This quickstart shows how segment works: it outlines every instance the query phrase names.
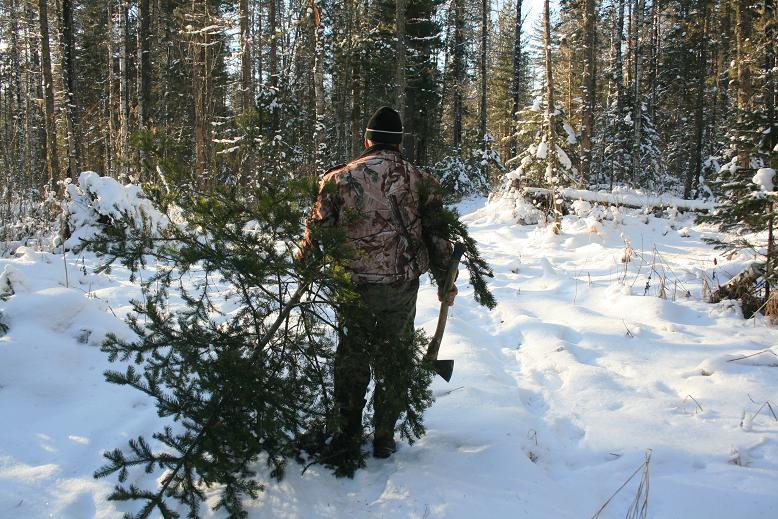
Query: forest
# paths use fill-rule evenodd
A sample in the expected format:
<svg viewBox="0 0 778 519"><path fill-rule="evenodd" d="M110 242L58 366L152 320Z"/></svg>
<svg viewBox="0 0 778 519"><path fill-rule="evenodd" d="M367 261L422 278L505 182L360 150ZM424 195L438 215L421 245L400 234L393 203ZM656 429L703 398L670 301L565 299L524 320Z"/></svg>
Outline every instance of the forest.
<svg viewBox="0 0 778 519"><path fill-rule="evenodd" d="M735 158L743 171L767 166L778 140L775 0L568 0L540 3L455 0L292 1L153 0L1 0L0 5L0 147L5 217L24 211L88 169L125 181L159 181L161 160L177 173L174 182L207 191L217 184L246 185L268 176L311 177L360 153L366 120L379 105L395 106L405 119L404 156L436 173L453 196L496 189L507 179L541 187L549 183L585 189L627 186L703 199L731 180L719 178L722 167ZM543 142L561 148L558 154L537 153ZM546 162L554 168L553 177L545 177Z"/></svg>
<svg viewBox="0 0 778 519"><path fill-rule="evenodd" d="M770 0L0 0L0 413L16 426L0 428L0 513L20 517L250 517L526 518L775 517L778 452L777 378L778 266L774 237L778 143L778 8ZM403 125L369 129L397 135L403 157L421 167L363 165L364 185L385 189L369 223L382 226L355 237L346 233L363 209L365 186L344 181L356 207L338 207L323 174L363 153L369 119L383 105ZM393 311L406 310L402 326L358 337L344 315L365 312L359 290L397 288L395 283L359 282L354 265L392 249L392 280L399 264L408 267L408 299L396 305L385 296L370 296ZM401 207L386 178L401 170L409 189ZM338 382L363 377L362 395L343 397ZM385 248L353 250L354 244L391 235ZM349 332L357 361L338 367ZM396 414L379 428L377 415L388 404ZM388 140L368 153L396 155ZM432 258L429 243L437 243L447 258ZM373 325L389 311L372 309Z"/></svg>

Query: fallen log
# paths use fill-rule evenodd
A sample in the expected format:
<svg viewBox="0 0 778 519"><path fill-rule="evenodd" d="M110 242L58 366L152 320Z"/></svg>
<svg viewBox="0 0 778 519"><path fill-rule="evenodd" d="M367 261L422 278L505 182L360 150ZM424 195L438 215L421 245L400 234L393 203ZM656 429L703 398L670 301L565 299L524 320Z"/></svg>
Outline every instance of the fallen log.
<svg viewBox="0 0 778 519"><path fill-rule="evenodd" d="M762 298L758 296L760 289L758 283L765 273L765 263L752 263L748 267L721 286L711 294L710 303L717 303L723 300L728 299L737 300L741 301L741 306L744 318L749 318L760 309Z"/></svg>
<svg viewBox="0 0 778 519"><path fill-rule="evenodd" d="M579 200L610 206L611 205L639 209L647 208L655 210L661 210L674 208L680 211L686 211L707 213L716 207L712 202L696 200L687 200L671 196L643 195L632 192L599 192L567 188L563 188L557 193L561 198L568 202ZM524 187L521 192L528 198L534 201L542 198L549 199L551 195L551 190L545 188L531 187Z"/></svg>

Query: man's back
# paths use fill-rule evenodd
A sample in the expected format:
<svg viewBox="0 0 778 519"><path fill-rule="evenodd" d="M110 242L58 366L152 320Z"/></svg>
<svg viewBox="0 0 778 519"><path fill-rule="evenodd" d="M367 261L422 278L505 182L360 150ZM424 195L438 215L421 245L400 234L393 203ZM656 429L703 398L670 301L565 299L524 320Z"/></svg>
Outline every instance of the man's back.
<svg viewBox="0 0 778 519"><path fill-rule="evenodd" d="M429 175L403 158L394 147L379 144L371 147L363 155L346 165L328 172L323 178L321 192L312 216L313 222L322 225L337 225L343 228L350 243L355 248L358 256L348 266L356 283L383 284L414 280L430 268L430 255L427 248L439 245L445 249L449 247L448 243L424 243L422 213L423 205L430 202L430 196L425 194L426 200L420 200L420 187L425 183L432 185L435 181Z"/></svg>

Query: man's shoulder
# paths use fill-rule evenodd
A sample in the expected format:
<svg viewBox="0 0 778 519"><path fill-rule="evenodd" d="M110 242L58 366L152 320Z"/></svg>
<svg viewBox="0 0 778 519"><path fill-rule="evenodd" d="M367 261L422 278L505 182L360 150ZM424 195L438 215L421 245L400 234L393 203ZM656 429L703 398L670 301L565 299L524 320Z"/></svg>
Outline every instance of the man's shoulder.
<svg viewBox="0 0 778 519"><path fill-rule="evenodd" d="M339 173L341 173L349 164L345 163L341 163L333 166L324 171L321 178L324 183L328 182L336 179Z"/></svg>
<svg viewBox="0 0 778 519"><path fill-rule="evenodd" d="M325 171L322 178L322 182L340 182L350 173L365 167L374 167L388 159L375 153L370 155L357 157L349 162L336 165Z"/></svg>
<svg viewBox="0 0 778 519"><path fill-rule="evenodd" d="M399 153L388 150L379 150L378 152L358 157L349 162L336 165L325 171L322 178L323 182L340 182L349 172L353 172L365 167L379 171L384 168L401 167L405 167L406 171L411 172L417 176L420 180L430 181L436 185L438 179L424 168L413 163L403 157Z"/></svg>

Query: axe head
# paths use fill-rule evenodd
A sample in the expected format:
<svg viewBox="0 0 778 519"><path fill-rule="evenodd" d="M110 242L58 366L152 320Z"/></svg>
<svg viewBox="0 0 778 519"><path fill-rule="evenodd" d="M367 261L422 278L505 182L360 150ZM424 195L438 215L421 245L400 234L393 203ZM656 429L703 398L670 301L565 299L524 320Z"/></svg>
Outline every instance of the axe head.
<svg viewBox="0 0 778 519"><path fill-rule="evenodd" d="M434 360L434 369L437 374L443 378L446 382L450 382L453 371L454 364L454 360Z"/></svg>

